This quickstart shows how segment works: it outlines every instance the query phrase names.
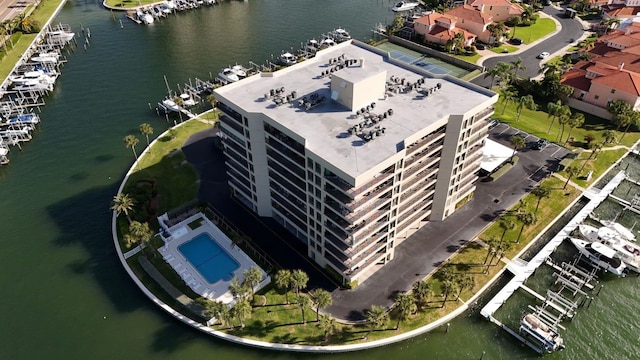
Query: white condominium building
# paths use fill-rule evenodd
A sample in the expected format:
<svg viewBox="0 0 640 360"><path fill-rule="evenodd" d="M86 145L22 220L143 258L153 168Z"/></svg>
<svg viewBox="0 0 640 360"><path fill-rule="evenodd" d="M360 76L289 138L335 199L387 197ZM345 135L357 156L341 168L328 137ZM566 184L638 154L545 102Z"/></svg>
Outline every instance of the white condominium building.
<svg viewBox="0 0 640 360"><path fill-rule="evenodd" d="M393 259L395 247L429 221L442 221L456 210L456 205L474 191L481 157L481 149L488 132L488 119L498 98L494 92L449 76L436 76L390 58L387 53L356 41L349 41L318 52L315 57L271 73L262 73L214 90L221 113L221 127L229 185L234 196L259 215L274 218L307 246L307 255L347 284L360 283Z"/></svg>

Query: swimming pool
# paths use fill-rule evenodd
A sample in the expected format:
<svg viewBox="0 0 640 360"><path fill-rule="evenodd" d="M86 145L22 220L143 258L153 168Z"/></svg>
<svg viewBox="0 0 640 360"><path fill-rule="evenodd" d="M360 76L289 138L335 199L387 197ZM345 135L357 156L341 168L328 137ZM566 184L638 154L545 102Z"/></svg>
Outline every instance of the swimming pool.
<svg viewBox="0 0 640 360"><path fill-rule="evenodd" d="M178 250L187 260L209 283L214 284L220 280L229 281L234 277L234 271L240 267L240 264L223 249L218 244L208 233L202 233L190 240L178 246Z"/></svg>

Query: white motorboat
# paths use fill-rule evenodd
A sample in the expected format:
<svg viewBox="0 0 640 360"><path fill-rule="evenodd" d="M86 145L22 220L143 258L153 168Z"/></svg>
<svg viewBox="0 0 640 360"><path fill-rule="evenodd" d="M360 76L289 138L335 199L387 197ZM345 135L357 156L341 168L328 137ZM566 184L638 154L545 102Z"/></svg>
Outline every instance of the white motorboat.
<svg viewBox="0 0 640 360"><path fill-rule="evenodd" d="M320 42L314 39L309 39L305 45L303 50L306 52L314 53L320 50Z"/></svg>
<svg viewBox="0 0 640 360"><path fill-rule="evenodd" d="M563 349L565 346L562 338L556 329L546 324L539 318L535 314L529 313L522 318L520 322L520 332L528 334L531 337L536 340L536 342L543 346L544 350L548 352L551 352Z"/></svg>
<svg viewBox="0 0 640 360"><path fill-rule="evenodd" d="M196 105L196 101L190 95L186 93L182 93L184 94L180 94L179 96L181 100L183 108L184 107L191 107Z"/></svg>
<svg viewBox="0 0 640 360"><path fill-rule="evenodd" d="M47 82L39 79L32 79L19 84L15 84L12 88L14 91L24 92L22 91L53 91L53 84Z"/></svg>
<svg viewBox="0 0 640 360"><path fill-rule="evenodd" d="M587 260L593 264L594 266L602 268L618 276L626 276L625 270L626 268L626 264L616 256L616 251L610 247L599 242L589 242L585 240L574 238L568 238L571 242Z"/></svg>
<svg viewBox="0 0 640 360"><path fill-rule="evenodd" d="M138 20L142 21L144 24L148 25L153 23L154 21L154 17L150 14L148 12L144 12L140 10L139 9L136 13Z"/></svg>
<svg viewBox="0 0 640 360"><path fill-rule="evenodd" d="M44 64L57 64L59 60L59 54L55 53L42 53L32 56L29 60L29 61Z"/></svg>
<svg viewBox="0 0 640 360"><path fill-rule="evenodd" d="M54 42L60 43L64 43L65 44L69 42L74 38L75 34L76 33L66 31L64 30L54 30L47 32L47 34L48 38Z"/></svg>
<svg viewBox="0 0 640 360"><path fill-rule="evenodd" d="M601 223L606 227L615 231L616 232L626 240L631 241L636 241L636 238L634 233L630 230L619 223L616 222L611 220L597 220Z"/></svg>
<svg viewBox="0 0 640 360"><path fill-rule="evenodd" d="M599 229L589 225L582 224L579 227L580 234L588 240L594 242L603 244L613 249L617 257L623 261L630 270L640 273L640 246L637 245L625 239L613 230L607 227L603 227Z"/></svg>
<svg viewBox="0 0 640 360"><path fill-rule="evenodd" d="M174 112L178 112L181 110L174 100L170 99L166 98L168 99L164 99L161 103L161 106L166 110Z"/></svg>
<svg viewBox="0 0 640 360"><path fill-rule="evenodd" d="M15 129L17 128L11 128L4 130L0 130L0 136L3 138L21 138L30 137L30 133L33 129L30 126L26 125L25 126Z"/></svg>
<svg viewBox="0 0 640 360"><path fill-rule="evenodd" d="M242 79L247 77L247 73L245 68L241 65L235 65L231 67L232 72L236 74L239 79Z"/></svg>
<svg viewBox="0 0 640 360"><path fill-rule="evenodd" d="M412 10L420 5L418 2L401 1L397 3L392 7L392 11L397 12L407 11Z"/></svg>
<svg viewBox="0 0 640 360"><path fill-rule="evenodd" d="M228 83L235 82L239 80L239 78L237 74L230 68L224 68L219 72L218 77Z"/></svg>
<svg viewBox="0 0 640 360"><path fill-rule="evenodd" d="M320 49L324 49L336 45L336 43L333 39L329 38L324 38L320 43Z"/></svg>
<svg viewBox="0 0 640 360"><path fill-rule="evenodd" d="M339 28L338 28L331 33L331 35L334 39L338 43L346 41L351 40L351 36L350 35L345 29Z"/></svg>
<svg viewBox="0 0 640 360"><path fill-rule="evenodd" d="M294 64L297 63L297 58L289 52L285 52L280 55L278 59L279 63L285 66L289 66Z"/></svg>
<svg viewBox="0 0 640 360"><path fill-rule="evenodd" d="M175 2L172 0L166 0L164 3L164 4L170 11L168 12L173 12L176 8L177 7Z"/></svg>
<svg viewBox="0 0 640 360"><path fill-rule="evenodd" d="M29 71L19 75L10 75L8 79L11 83L16 84L22 84L27 82L36 80L45 82L51 84L55 84L56 77L50 75L46 73L42 70L32 70L34 71Z"/></svg>

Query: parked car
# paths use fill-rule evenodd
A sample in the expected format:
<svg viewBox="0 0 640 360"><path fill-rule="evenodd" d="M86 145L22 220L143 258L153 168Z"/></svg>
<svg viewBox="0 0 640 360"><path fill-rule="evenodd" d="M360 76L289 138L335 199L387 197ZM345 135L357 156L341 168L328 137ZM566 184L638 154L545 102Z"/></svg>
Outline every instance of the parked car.
<svg viewBox="0 0 640 360"><path fill-rule="evenodd" d="M518 38L514 37L509 40L509 44L510 43L514 45L519 45L523 44L523 40L520 38Z"/></svg>
<svg viewBox="0 0 640 360"><path fill-rule="evenodd" d="M547 147L549 143L547 140L543 139L539 139L539 140L532 144L531 148L535 150L542 150Z"/></svg>
<svg viewBox="0 0 640 360"><path fill-rule="evenodd" d="M496 127L498 124L499 126L499 121L497 119L491 118L489 124L488 129L492 129Z"/></svg>
<svg viewBox="0 0 640 360"><path fill-rule="evenodd" d="M544 52L540 53L537 57L539 59L544 59L550 56L550 53L546 52Z"/></svg>
<svg viewBox="0 0 640 360"><path fill-rule="evenodd" d="M475 46L477 50L485 50L485 45L484 45L480 43L476 43Z"/></svg>

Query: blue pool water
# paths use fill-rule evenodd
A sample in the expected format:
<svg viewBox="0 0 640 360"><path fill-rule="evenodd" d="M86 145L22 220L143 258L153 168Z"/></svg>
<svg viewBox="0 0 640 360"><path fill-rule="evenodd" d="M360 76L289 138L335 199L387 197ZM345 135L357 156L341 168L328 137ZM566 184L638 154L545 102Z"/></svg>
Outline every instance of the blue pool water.
<svg viewBox="0 0 640 360"><path fill-rule="evenodd" d="M180 245L178 249L182 254L198 271L209 283L213 284L220 280L229 281L234 277L233 272L240 267L239 263L234 259L223 249L218 244L208 233L203 233Z"/></svg>

